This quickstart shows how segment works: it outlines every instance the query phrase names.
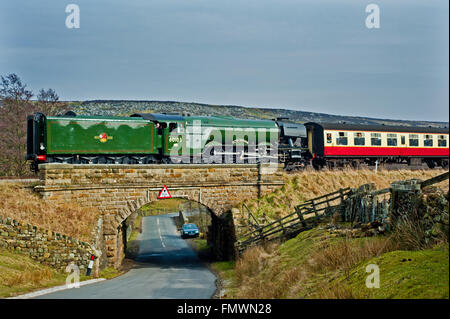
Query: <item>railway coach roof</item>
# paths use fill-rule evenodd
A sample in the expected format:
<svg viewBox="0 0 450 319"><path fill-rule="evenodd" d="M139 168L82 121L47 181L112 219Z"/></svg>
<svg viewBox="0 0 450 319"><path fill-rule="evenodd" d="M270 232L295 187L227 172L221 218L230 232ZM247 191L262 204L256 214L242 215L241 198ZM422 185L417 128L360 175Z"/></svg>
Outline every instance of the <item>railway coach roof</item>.
<svg viewBox="0 0 450 319"><path fill-rule="evenodd" d="M304 124L307 126L320 126L326 130L339 130L362 131L374 131L397 132L402 132L425 133L438 133L449 134L449 128L435 127L425 127L411 126L407 126L373 125L352 124L340 123L319 123L309 122Z"/></svg>

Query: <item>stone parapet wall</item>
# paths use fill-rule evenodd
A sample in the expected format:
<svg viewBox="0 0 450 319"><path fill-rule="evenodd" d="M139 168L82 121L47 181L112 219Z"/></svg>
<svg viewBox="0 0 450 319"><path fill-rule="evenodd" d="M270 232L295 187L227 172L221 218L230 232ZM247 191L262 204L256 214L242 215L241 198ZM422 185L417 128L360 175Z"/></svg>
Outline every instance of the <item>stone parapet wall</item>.
<svg viewBox="0 0 450 319"><path fill-rule="evenodd" d="M40 178L44 186L71 186L80 185L99 186L115 184L122 185L142 185L168 183L174 184L173 186L179 185L192 184L192 182L212 185L223 183L231 184L235 183L240 184L245 181L255 181L268 182L272 181L274 176L282 176L277 166L272 168L267 165L260 166L253 164L235 164L221 165L217 164L201 165L190 164L186 165L167 164L131 165L98 164L94 165L70 164L42 164L39 166L40 174Z"/></svg>
<svg viewBox="0 0 450 319"><path fill-rule="evenodd" d="M172 195L176 197L182 197L202 203L217 213L227 210L244 199L260 196L271 191L284 184L281 171L277 169L269 174L263 173L268 167L248 164L219 165L84 165L60 164L40 164L41 184L35 188L46 200L62 202L74 202L83 207L95 207L105 213L109 213L113 210L130 209L135 209L134 205L141 205L155 200L163 186L167 185Z"/></svg>

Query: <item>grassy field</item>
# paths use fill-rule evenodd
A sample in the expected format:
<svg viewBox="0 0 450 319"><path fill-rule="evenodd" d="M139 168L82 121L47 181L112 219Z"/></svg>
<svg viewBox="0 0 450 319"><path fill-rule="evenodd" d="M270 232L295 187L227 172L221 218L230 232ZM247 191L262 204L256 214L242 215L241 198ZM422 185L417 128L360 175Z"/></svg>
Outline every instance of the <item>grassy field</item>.
<svg viewBox="0 0 450 319"><path fill-rule="evenodd" d="M274 220L293 212L295 206L306 200L326 194L347 187L358 187L363 184L374 183L378 189L389 187L392 182L401 180L412 179L420 179L424 180L446 172L445 170L399 170L395 171L379 170L377 174L371 170L359 170L345 169L343 170L323 170L319 171L311 170L289 174L284 174L285 185L281 188L274 192L266 195L258 199L253 199L244 201L254 215L260 218L263 216L268 220ZM238 224L245 225L246 212L244 210L244 216L234 215ZM448 180L437 185L448 190Z"/></svg>
<svg viewBox="0 0 450 319"><path fill-rule="evenodd" d="M300 234L295 238L281 244L271 244L264 247L255 247L247 250L236 263L228 262L214 263L213 267L220 273L226 288L226 298L350 298L449 298L449 263L448 242L426 249L415 251L402 250L396 241L389 237L383 236L367 238L335 238L322 228L318 227ZM380 270L380 288L367 288L365 284L368 274L365 267L370 264L376 264Z"/></svg>
<svg viewBox="0 0 450 319"><path fill-rule="evenodd" d="M150 203L143 206L139 209L145 216L165 214L179 211L181 206L188 201L182 198L172 198L170 199L158 200Z"/></svg>
<svg viewBox="0 0 450 319"><path fill-rule="evenodd" d="M91 230L95 227L99 214L97 210L93 208L83 208L68 204L53 204L43 200L29 188L24 188L20 185L0 184L0 215L3 219L8 217L40 227L49 230L68 235L83 241L90 241Z"/></svg>

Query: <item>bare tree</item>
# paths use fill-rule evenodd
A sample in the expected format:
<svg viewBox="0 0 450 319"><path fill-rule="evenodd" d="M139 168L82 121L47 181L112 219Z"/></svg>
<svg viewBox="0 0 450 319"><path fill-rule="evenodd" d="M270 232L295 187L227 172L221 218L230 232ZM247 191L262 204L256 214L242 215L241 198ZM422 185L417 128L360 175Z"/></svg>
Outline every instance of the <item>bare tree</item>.
<svg viewBox="0 0 450 319"><path fill-rule="evenodd" d="M67 104L59 101L59 97L53 89L50 88L46 90L41 89L37 97L38 102L36 103L37 110L47 115L55 115L60 114L67 111Z"/></svg>
<svg viewBox="0 0 450 319"><path fill-rule="evenodd" d="M0 99L1 103L0 110L0 175L11 175L18 176L25 175L27 171L27 167L25 159L26 147L26 116L34 111L34 107L30 100L33 95L31 91L26 89L26 86L16 74L11 74L0 77Z"/></svg>
<svg viewBox="0 0 450 319"><path fill-rule="evenodd" d="M33 95L32 91L26 90L26 85L22 83L21 79L15 74L10 74L5 77L1 76L0 93L0 100L30 100Z"/></svg>
<svg viewBox="0 0 450 319"><path fill-rule="evenodd" d="M37 94L37 99L40 101L52 103L50 102L57 102L59 101L59 97L53 89L49 88L48 90L41 89L39 92L38 96Z"/></svg>
<svg viewBox="0 0 450 319"><path fill-rule="evenodd" d="M37 101L31 101L33 94L15 73L0 77L0 176L23 176L29 174L27 164L25 159L26 151L26 116L38 111L48 115L55 115L66 110L67 105L59 101L59 97L53 89L41 89L37 97Z"/></svg>

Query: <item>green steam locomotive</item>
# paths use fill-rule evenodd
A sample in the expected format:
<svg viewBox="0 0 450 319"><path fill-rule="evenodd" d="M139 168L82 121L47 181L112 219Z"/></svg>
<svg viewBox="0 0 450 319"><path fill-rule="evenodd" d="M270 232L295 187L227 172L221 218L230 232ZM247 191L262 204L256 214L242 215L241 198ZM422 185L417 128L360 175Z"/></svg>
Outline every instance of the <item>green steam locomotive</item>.
<svg viewBox="0 0 450 319"><path fill-rule="evenodd" d="M40 163L103 164L114 164L205 163L246 163L279 162L284 163L286 167L301 167L307 165L311 157L307 147L305 126L280 119L274 120L256 120L238 119L226 116L195 116L175 114L158 114L152 113L134 114L129 117L79 116L70 111L62 116L47 116L41 113L36 113L27 117L27 160L31 161L31 169L36 172Z"/></svg>

